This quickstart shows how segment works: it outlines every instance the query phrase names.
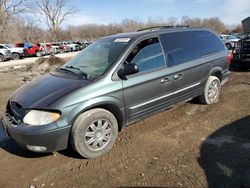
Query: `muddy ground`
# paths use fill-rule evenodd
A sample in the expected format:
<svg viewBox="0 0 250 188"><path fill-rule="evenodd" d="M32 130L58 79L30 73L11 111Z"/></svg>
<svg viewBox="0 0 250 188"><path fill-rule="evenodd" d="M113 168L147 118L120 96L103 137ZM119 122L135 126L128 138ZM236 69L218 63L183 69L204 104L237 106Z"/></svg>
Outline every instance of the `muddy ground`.
<svg viewBox="0 0 250 188"><path fill-rule="evenodd" d="M219 103L211 106L202 105L192 101L155 115L128 126L120 133L113 149L104 156L90 160L83 159L70 148L53 154L38 154L23 150L11 140L2 138L0 142L0 187L37 187L160 187L250 187L250 72L241 72L233 71L228 82L223 86ZM20 86L24 84L22 80L25 72L19 71L0 73L0 118L4 112L6 103L10 94Z"/></svg>

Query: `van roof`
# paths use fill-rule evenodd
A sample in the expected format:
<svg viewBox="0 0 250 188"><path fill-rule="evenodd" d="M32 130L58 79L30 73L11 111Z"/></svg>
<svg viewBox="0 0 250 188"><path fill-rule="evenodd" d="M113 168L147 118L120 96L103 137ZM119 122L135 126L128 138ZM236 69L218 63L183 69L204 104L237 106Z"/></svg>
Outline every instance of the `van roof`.
<svg viewBox="0 0 250 188"><path fill-rule="evenodd" d="M142 37L146 35L150 35L166 33L176 32L183 31L197 31L204 30L209 31L208 29L200 27L196 27L182 26L154 26L156 27L151 27L143 29L141 29L135 32L121 33L120 33L113 35L105 37L106 38L114 37L115 38L131 38L136 39Z"/></svg>

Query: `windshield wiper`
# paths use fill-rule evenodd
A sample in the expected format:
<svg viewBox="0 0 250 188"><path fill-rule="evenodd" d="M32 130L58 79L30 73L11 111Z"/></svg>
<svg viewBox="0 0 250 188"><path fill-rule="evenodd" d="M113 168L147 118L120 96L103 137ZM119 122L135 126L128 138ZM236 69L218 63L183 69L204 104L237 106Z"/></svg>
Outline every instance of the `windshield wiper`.
<svg viewBox="0 0 250 188"><path fill-rule="evenodd" d="M57 68L57 70L59 70L69 72L76 74L74 71L68 69L62 68Z"/></svg>
<svg viewBox="0 0 250 188"><path fill-rule="evenodd" d="M80 68L72 66L66 66L66 68L71 69L77 70L77 71L87 79L88 78L88 74L87 74L80 69ZM73 72L73 71L72 70L72 72Z"/></svg>

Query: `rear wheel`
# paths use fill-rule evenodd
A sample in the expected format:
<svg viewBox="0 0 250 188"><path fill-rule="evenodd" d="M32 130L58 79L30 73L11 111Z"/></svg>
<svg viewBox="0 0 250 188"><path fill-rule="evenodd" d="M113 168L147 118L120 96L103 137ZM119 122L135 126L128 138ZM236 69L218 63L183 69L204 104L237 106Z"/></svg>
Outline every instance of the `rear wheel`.
<svg viewBox="0 0 250 188"><path fill-rule="evenodd" d="M36 54L37 57L41 57L42 55L43 54L39 51L37 51Z"/></svg>
<svg viewBox="0 0 250 188"><path fill-rule="evenodd" d="M204 104L210 104L217 103L219 99L221 87L220 85L220 81L217 77L213 76L209 76L209 77L205 86L203 95L199 97L200 101Z"/></svg>
<svg viewBox="0 0 250 188"><path fill-rule="evenodd" d="M20 55L17 53L12 53L11 55L11 59L14 60L20 59Z"/></svg>
<svg viewBox="0 0 250 188"><path fill-rule="evenodd" d="M110 112L103 109L97 108L85 112L79 115L75 121L72 128L71 135L71 142L74 149L82 156L86 158L94 158L99 156L105 153L111 149L117 137L118 133L118 124L116 119L114 115Z"/></svg>

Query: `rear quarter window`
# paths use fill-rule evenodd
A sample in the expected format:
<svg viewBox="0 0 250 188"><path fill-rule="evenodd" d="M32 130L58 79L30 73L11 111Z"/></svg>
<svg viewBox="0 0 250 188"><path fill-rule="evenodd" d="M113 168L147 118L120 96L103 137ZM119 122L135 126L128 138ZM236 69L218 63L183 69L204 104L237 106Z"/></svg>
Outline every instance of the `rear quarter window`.
<svg viewBox="0 0 250 188"><path fill-rule="evenodd" d="M168 33L160 35L160 37L165 54L167 58L167 63L168 67L169 67L185 63L199 58L202 56L221 51L225 51L225 46L223 42L214 33L207 31L182 31L184 32L180 32Z"/></svg>
<svg viewBox="0 0 250 188"><path fill-rule="evenodd" d="M209 54L225 50L225 47L221 40L213 33L208 31L196 31L195 33L198 39L198 49L200 50L200 54L203 56Z"/></svg>

